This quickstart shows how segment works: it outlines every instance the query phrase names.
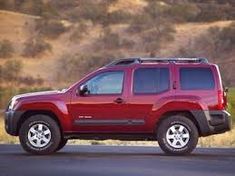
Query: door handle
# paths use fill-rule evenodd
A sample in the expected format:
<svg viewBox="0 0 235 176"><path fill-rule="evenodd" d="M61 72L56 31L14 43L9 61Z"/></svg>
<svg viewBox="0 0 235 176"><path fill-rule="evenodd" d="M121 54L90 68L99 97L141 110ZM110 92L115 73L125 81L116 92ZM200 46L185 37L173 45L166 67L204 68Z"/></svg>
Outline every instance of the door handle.
<svg viewBox="0 0 235 176"><path fill-rule="evenodd" d="M113 101L118 104L124 103L124 100L122 98L118 98Z"/></svg>

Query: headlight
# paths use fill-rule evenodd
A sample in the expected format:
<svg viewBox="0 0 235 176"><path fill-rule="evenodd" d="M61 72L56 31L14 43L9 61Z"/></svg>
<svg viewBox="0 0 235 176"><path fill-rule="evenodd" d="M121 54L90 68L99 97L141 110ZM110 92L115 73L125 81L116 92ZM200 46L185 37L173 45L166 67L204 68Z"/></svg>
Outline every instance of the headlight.
<svg viewBox="0 0 235 176"><path fill-rule="evenodd" d="M17 99L13 97L8 107L9 110L12 110L18 102L18 100Z"/></svg>

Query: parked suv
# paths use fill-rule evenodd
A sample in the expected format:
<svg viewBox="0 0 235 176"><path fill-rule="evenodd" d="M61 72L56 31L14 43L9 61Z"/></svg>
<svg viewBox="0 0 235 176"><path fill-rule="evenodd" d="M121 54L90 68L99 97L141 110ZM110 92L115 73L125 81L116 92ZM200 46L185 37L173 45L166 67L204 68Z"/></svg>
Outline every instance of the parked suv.
<svg viewBox="0 0 235 176"><path fill-rule="evenodd" d="M108 139L131 140L157 140L161 148L165 153L176 155L189 154L196 146L198 141L198 137L221 133L230 130L231 126L230 115L225 109L227 104L226 93L223 88L220 73L217 65L209 63L206 59L198 58L172 58L168 59L148 58L131 58L115 61L91 73L77 83L65 90L59 91L52 91L32 93L17 95L12 98L6 111L5 122L6 131L10 134L15 136L19 136L20 142L25 151L35 154L49 154L59 150L66 145L68 139L97 139L101 140Z"/></svg>

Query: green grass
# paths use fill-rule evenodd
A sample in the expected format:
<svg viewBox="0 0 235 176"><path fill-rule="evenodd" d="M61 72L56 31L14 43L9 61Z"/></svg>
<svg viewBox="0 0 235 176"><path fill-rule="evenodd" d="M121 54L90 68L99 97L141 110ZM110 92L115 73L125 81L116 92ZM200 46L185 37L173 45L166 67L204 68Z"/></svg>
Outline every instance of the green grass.
<svg viewBox="0 0 235 176"><path fill-rule="evenodd" d="M231 114L233 121L234 123L235 121L235 88L230 88L228 94L228 102L229 102L228 106L228 110Z"/></svg>

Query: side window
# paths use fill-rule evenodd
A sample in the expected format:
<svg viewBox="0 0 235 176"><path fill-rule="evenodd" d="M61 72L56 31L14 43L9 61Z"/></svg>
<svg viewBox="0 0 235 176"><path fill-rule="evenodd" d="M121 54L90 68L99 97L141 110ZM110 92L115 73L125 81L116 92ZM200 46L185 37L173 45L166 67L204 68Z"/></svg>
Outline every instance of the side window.
<svg viewBox="0 0 235 176"><path fill-rule="evenodd" d="M150 94L159 93L165 91L169 89L169 69L167 68L140 68L136 70L135 69L134 75L133 86L133 90L135 94Z"/></svg>
<svg viewBox="0 0 235 176"><path fill-rule="evenodd" d="M215 85L213 74L210 68L181 68L180 71L180 79L181 89L186 90L207 90L214 89Z"/></svg>
<svg viewBox="0 0 235 176"><path fill-rule="evenodd" d="M124 74L123 71L111 71L113 72L108 72L102 73L94 77L85 83L86 86L87 84L89 94L120 94L122 93L123 81Z"/></svg>

